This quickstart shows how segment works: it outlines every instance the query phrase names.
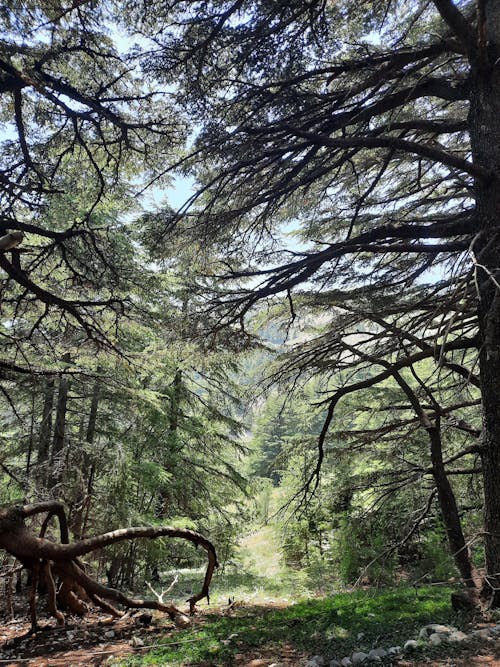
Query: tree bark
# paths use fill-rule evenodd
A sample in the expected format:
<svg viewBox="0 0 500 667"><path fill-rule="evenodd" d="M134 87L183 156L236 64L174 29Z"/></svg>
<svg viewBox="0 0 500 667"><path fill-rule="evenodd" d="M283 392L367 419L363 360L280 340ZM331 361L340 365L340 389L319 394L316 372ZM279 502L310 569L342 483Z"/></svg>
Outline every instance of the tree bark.
<svg viewBox="0 0 500 667"><path fill-rule="evenodd" d="M500 364L500 238L498 229L500 217L500 4L497 0L485 0L484 5L484 25L480 25L480 34L485 37L480 41L478 54L472 63L471 86L471 101L469 119L473 162L488 168L492 174L491 180L475 179L475 195L479 228L473 249L476 260L476 282L479 292L480 368L482 400L483 429L481 453L484 485L484 517L486 576L484 592L490 599L490 605L500 606Z"/></svg>
<svg viewBox="0 0 500 667"><path fill-rule="evenodd" d="M81 484L74 502L75 510L72 519L72 530L76 540L83 539L91 498L94 474L94 464L88 452L84 450L82 454L82 473ZM97 422L98 409L100 400L101 380L97 377L93 387L91 403L85 438L86 443L93 444L95 437Z"/></svg>
<svg viewBox="0 0 500 667"><path fill-rule="evenodd" d="M183 383L182 370L177 368L173 379L170 397L169 406L168 429L169 433L168 438L168 450L166 454L168 458L175 456L182 446L179 443L179 437L178 433L179 427L179 421L182 414L181 409L183 394ZM160 519L164 518L168 516L170 501L170 494L168 488L163 488L159 490L156 515ZM168 471L168 462L166 468Z"/></svg>
<svg viewBox="0 0 500 667"><path fill-rule="evenodd" d="M436 417L436 425L427 428L431 446L432 473L436 486L439 504L446 531L450 552L466 586L471 589L476 589L480 582L479 576L472 563L469 550L466 544L463 532L459 513L454 492L452 488L445 470L442 453L442 446L439 421Z"/></svg>
<svg viewBox="0 0 500 667"><path fill-rule="evenodd" d="M78 591L82 589L88 596L106 608L112 609L99 598L109 599L128 607L147 608L162 611L174 618L183 616L175 606L159 602L130 598L118 590L103 586L89 576L80 561L79 557L117 542L145 538L153 539L163 537L185 539L202 548L207 552L208 563L203 585L200 592L188 599L191 613L200 599L209 595L209 588L214 571L218 564L215 548L211 542L202 535L191 530L169 527L135 527L117 530L73 543L69 543L66 517L63 505L56 500L32 505L20 506L11 506L0 510L0 547L15 557L32 572L34 582L30 602L32 626L36 627L35 591L40 570L44 572L49 584L49 609L59 622L63 623L64 619L57 608L55 596L54 576L59 577L67 591L71 591L74 597L78 600ZM43 534L49 519L55 514L59 518L61 533L61 544L44 539ZM48 513L42 528L41 537L36 537L25 524L25 519L38 513ZM79 607L84 614L85 604Z"/></svg>
<svg viewBox="0 0 500 667"><path fill-rule="evenodd" d="M46 462L48 458L50 446L50 441L52 433L52 415L54 396L54 379L51 377L46 380L44 391L44 399L38 444L38 452L37 463L40 465Z"/></svg>
<svg viewBox="0 0 500 667"><path fill-rule="evenodd" d="M66 421L68 394L70 382L65 375L61 375L59 382L59 388L53 439L51 456L50 487L54 486L61 481L63 469L61 458L61 453L64 448L66 437ZM70 356L67 352L62 359L66 363L70 363Z"/></svg>

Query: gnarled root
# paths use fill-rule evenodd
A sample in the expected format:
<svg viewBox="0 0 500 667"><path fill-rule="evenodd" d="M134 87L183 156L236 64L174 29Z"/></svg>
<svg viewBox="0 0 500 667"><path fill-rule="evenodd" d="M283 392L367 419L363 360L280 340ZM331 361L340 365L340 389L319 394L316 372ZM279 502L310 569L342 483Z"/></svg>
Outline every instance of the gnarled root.
<svg viewBox="0 0 500 667"><path fill-rule="evenodd" d="M48 589L48 607L50 612L56 619L59 625L64 625L65 621L64 616L57 608L56 597L56 589L54 579L53 579L51 563L48 561L44 561L42 568L46 581Z"/></svg>
<svg viewBox="0 0 500 667"><path fill-rule="evenodd" d="M110 600L129 608L140 608L153 609L166 613L176 622L186 624L187 618L173 605L159 601L130 598L118 590L100 584L87 574L79 558L98 549L118 542L142 538L152 539L165 537L185 539L206 550L208 558L208 564L202 588L199 593L189 598L190 614L194 612L196 603L205 597L209 600L209 587L218 561L213 544L202 535L190 530L171 527L135 527L118 530L69 544L66 516L62 504L57 502L46 502L31 505L8 507L0 511L0 547L15 557L32 572L33 583L30 601L32 627L36 630L36 591L41 569L47 585L49 610L60 624L64 623L64 615L58 610L54 575L62 582L58 597L64 607L75 613L82 615L86 612L85 598L88 598L113 615L118 616L123 614L106 600ZM24 523L26 518L45 511L47 514L39 537L35 536ZM58 544L45 539L44 535L51 516L57 516L59 520L61 542Z"/></svg>
<svg viewBox="0 0 500 667"><path fill-rule="evenodd" d="M85 601L89 599L89 597L83 588L75 583L64 578L57 594L57 598L58 602L62 608L68 610L72 613L82 617L88 611L88 607Z"/></svg>

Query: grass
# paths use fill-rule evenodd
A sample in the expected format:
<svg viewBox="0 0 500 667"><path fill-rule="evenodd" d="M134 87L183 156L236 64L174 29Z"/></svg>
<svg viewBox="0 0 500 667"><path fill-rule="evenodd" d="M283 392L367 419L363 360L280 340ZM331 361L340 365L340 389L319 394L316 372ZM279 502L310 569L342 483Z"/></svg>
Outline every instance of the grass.
<svg viewBox="0 0 500 667"><path fill-rule="evenodd" d="M317 597L318 593L325 594L332 594L338 590L339 585L338 578L333 576L329 568L322 567L320 573L309 570L293 570L283 565L278 545L279 539L273 526L268 525L257 529L242 539L235 563L224 571L216 571L211 586L211 602L215 605L226 604L229 596L246 604L277 602L289 603L309 597ZM192 592L199 589L203 580L204 568L190 570L186 569L162 573L162 579L166 584L177 575L179 580L171 594L172 601L180 606Z"/></svg>
<svg viewBox="0 0 500 667"><path fill-rule="evenodd" d="M296 571L288 571L280 572L270 578L253 571L246 572L233 569L225 572L216 572L212 581L210 597L211 605L217 606L227 604L229 597L243 602L247 605L258 603L263 604L274 602L290 603L317 594L317 587L310 583L307 573ZM173 603L183 607L186 599L194 591L199 590L203 581L204 569L184 570L177 573L179 577L178 581L170 597ZM164 575L164 581L168 583L174 577L174 572ZM152 595L144 590L144 595ZM156 585L159 590L162 585ZM204 606L203 601L200 606Z"/></svg>
<svg viewBox="0 0 500 667"><path fill-rule="evenodd" d="M240 548L241 550L243 564L248 571L248 566L258 562L259 571L262 575L269 578L274 577L282 572L282 565L280 561L280 554L277 548L278 540L275 533L275 528L271 525L267 525L256 530L242 539Z"/></svg>
<svg viewBox="0 0 500 667"><path fill-rule="evenodd" d="M232 616L217 614L206 614L202 622L164 639L164 645L142 656L129 658L113 664L125 666L152 665L174 666L200 663L229 666L234 664L235 655L250 652L254 655L258 649L274 649L278 656L281 646L291 646L301 654L308 655L319 653L329 658L347 656L355 650L368 650L376 646L402 645L407 639L416 638L421 627L430 622L462 625L463 619L457 618L450 605L450 589L437 587L425 587L416 591L412 588L391 589L383 591L361 591L337 594L329 598L308 599L282 608L274 608L254 605L237 608Z"/></svg>
<svg viewBox="0 0 500 667"><path fill-rule="evenodd" d="M242 539L239 551L236 556L237 562L224 571L216 571L211 586L211 605L222 605L227 603L229 597L249 604L256 603L263 604L276 601L286 603L317 595L318 582L305 571L292 570L282 565L275 527L265 526L257 529ZM175 571L162 573L162 579L166 584L177 575L178 581L171 595L172 602L181 606L191 592L200 589L204 575L204 568ZM337 582L329 582L327 587L330 591L339 586ZM323 583L327 580L322 572Z"/></svg>

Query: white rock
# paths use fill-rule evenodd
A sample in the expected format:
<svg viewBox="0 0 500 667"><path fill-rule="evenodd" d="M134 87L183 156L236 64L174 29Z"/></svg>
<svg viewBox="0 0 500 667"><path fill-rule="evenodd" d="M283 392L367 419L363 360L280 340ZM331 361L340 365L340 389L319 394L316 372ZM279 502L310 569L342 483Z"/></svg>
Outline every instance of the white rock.
<svg viewBox="0 0 500 667"><path fill-rule="evenodd" d="M418 642L415 640L409 640L405 642L404 646L404 650L412 651L418 648Z"/></svg>
<svg viewBox="0 0 500 667"><path fill-rule="evenodd" d="M466 633L457 630L457 631L452 632L448 637L448 641L450 642L459 643L457 642L462 642L468 639L468 635Z"/></svg>
<svg viewBox="0 0 500 667"><path fill-rule="evenodd" d="M268 666L270 667L284 667L283 663L273 663Z"/></svg>
<svg viewBox="0 0 500 667"><path fill-rule="evenodd" d="M140 647L144 646L144 641L140 638L141 637L133 636L130 643L134 647Z"/></svg>
<svg viewBox="0 0 500 667"><path fill-rule="evenodd" d="M341 666L344 667L352 667L352 663L349 657L344 657L341 662Z"/></svg>
<svg viewBox="0 0 500 667"><path fill-rule="evenodd" d="M362 664L368 660L368 656L366 653L362 652L356 652L352 654L351 659L352 665L358 665Z"/></svg>
<svg viewBox="0 0 500 667"><path fill-rule="evenodd" d="M357 640L360 641L365 637L365 633L361 632L360 631L357 635Z"/></svg>
<svg viewBox="0 0 500 667"><path fill-rule="evenodd" d="M419 633L419 638L428 638L429 635L437 633L440 634L449 634L458 630L455 627L438 624L429 624L423 627L422 627Z"/></svg>
<svg viewBox="0 0 500 667"><path fill-rule="evenodd" d="M104 633L104 637L110 639L115 637L115 631L113 630L109 630Z"/></svg>
<svg viewBox="0 0 500 667"><path fill-rule="evenodd" d="M457 628L453 626L449 626L437 624L432 625L433 632L441 634L449 634L452 632L457 631Z"/></svg>
<svg viewBox="0 0 500 667"><path fill-rule="evenodd" d="M398 655L400 654L402 650L400 646L395 646L388 648L388 654L391 655Z"/></svg>
<svg viewBox="0 0 500 667"><path fill-rule="evenodd" d="M379 659L387 657L388 654L386 650L382 648L377 648L370 650L368 654L368 657L373 660L374 659L379 658Z"/></svg>
<svg viewBox="0 0 500 667"><path fill-rule="evenodd" d="M438 633L432 633L428 638L429 642L433 645L441 645L445 636Z"/></svg>

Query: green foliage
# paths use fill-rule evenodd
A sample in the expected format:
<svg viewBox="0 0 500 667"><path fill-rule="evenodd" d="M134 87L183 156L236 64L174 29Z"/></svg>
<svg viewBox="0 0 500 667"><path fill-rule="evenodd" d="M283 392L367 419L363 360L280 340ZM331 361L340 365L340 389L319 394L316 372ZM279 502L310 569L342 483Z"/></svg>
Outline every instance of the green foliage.
<svg viewBox="0 0 500 667"><path fill-rule="evenodd" d="M397 556L393 553L384 557L387 536L379 522L372 522L371 527L367 521L359 520L351 516L342 516L332 544L332 555L340 580L344 584L353 584L361 578L373 584L394 584L397 566Z"/></svg>
<svg viewBox="0 0 500 667"><path fill-rule="evenodd" d="M467 265L475 241L495 245L474 209L470 133L468 52L448 39L441 15L431 3L417 15L403 3L242 2L221 11L221 2L80 5L61 12L54 3L7 3L0 12L4 33L0 86L2 227L26 232L20 248L2 252L2 316L0 327L2 466L0 499L59 497L67 503L75 536L138 523L176 522L194 527L214 538L223 564L233 559L241 530L255 518L268 522L276 509L272 489L294 504L278 520L284 564L316 577L330 570L345 584L364 574L372 584L390 581L398 575L445 577L451 572L438 524L440 511L429 492L437 477L426 436L439 424L443 457L454 476L452 491L474 509L464 525L474 533L482 490L476 474L460 471L458 464L476 465L471 446L481 425L475 355L479 340L476 295L499 269L491 260L486 281L477 279L478 263ZM160 542L115 546L100 559L110 579L133 585L157 565L199 565L188 546ZM178 214L168 204L156 211L142 210L135 195L147 183L165 184L187 136L189 143L178 164L200 191ZM256 378L253 356L239 372L237 354L262 345L248 334L248 312L263 298L267 303L254 320L268 346L255 365L267 368L268 379ZM262 397L261 384L275 387L264 402L254 401L250 436L242 428L241 386ZM143 38L129 55L114 45L112 35L117 25ZM249 470L255 497L247 501ZM97 416L92 426L93 398L97 399ZM272 348L283 353L271 364ZM144 46L154 33L154 50Z"/></svg>
<svg viewBox="0 0 500 667"><path fill-rule="evenodd" d="M453 561L446 543L446 537L442 525L434 529L427 530L423 536L420 545L420 557L415 574L419 575L427 580L433 580L439 582L445 581L452 577L456 576L456 571Z"/></svg>

